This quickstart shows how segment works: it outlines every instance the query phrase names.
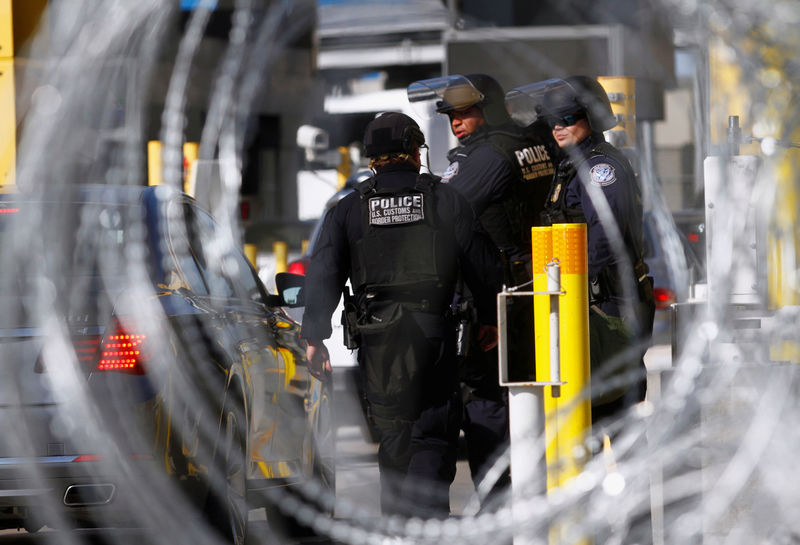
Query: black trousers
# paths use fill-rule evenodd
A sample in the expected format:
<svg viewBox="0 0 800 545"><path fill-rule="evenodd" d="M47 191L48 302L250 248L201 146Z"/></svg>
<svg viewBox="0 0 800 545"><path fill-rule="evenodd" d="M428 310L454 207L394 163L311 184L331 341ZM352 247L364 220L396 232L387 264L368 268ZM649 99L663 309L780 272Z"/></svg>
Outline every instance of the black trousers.
<svg viewBox="0 0 800 545"><path fill-rule="evenodd" d="M481 351L477 340L474 336L470 343L470 351L460 363L459 375L461 380L464 404L464 419L462 424L471 474L476 489L499 456L509 445L509 420L507 388L499 386L498 353L496 348L488 352ZM509 374L512 380L535 380L533 333L533 307L531 298L516 298L508 308ZM507 468L493 485L489 498L507 487L510 483L510 472ZM472 331L477 332L478 327L474 324Z"/></svg>
<svg viewBox="0 0 800 545"><path fill-rule="evenodd" d="M444 318L435 314L400 312L400 318L394 310L390 314L397 319L385 321L378 315L376 322L384 327L362 328L359 356L365 376L365 388L370 417L379 436L378 461L381 485L381 507L384 514L396 513L408 516L445 517L449 515L449 487L454 478L458 438L462 408L458 383L452 330Z"/></svg>
<svg viewBox="0 0 800 545"><path fill-rule="evenodd" d="M461 427L464 433L469 467L474 485L478 489L487 473L497 459L509 447L509 417L507 389L499 386L497 373L489 373L483 377L467 379L462 384L462 397L464 405L464 415ZM493 485L489 498L507 487L510 483L510 472L507 467ZM488 359L497 358L496 350L486 353Z"/></svg>

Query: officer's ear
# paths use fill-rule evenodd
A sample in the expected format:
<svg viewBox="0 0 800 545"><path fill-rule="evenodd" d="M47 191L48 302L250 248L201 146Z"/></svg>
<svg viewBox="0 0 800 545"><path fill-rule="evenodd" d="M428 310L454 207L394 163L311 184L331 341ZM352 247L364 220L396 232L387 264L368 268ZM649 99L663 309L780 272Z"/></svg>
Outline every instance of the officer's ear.
<svg viewBox="0 0 800 545"><path fill-rule="evenodd" d="M410 125L404 128L402 138L402 148L405 153L412 153L422 145L425 143L424 135L421 130L416 127Z"/></svg>

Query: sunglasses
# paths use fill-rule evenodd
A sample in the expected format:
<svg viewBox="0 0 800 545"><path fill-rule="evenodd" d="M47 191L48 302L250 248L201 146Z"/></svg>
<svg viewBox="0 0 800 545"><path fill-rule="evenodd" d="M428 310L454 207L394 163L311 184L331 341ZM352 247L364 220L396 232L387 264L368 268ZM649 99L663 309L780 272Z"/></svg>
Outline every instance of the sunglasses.
<svg viewBox="0 0 800 545"><path fill-rule="evenodd" d="M583 119L586 119L586 115L582 113L577 113L573 114L567 114L563 116L559 117L555 117L549 116L545 119L548 125L552 130L557 125L564 127L568 127L574 125L579 121Z"/></svg>

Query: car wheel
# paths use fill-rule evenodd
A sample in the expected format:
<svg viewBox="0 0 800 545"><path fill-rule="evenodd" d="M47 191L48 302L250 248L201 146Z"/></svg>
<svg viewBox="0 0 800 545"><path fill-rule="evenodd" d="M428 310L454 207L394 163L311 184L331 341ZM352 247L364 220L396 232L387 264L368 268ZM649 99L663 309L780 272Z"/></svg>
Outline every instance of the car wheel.
<svg viewBox="0 0 800 545"><path fill-rule="evenodd" d="M222 423L213 467L217 477L211 479L212 487L209 492L210 500L208 510L210 522L226 541L235 545L244 545L247 535L248 508L247 501L247 482L246 423L244 412L237 401L228 398L225 404L222 415Z"/></svg>

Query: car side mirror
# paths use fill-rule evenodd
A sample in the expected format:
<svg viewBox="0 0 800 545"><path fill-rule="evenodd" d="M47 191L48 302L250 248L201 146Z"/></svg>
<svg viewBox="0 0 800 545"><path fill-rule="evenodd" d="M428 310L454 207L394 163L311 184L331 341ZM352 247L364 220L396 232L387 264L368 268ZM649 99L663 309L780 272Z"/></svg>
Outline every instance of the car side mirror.
<svg viewBox="0 0 800 545"><path fill-rule="evenodd" d="M302 307L305 306L304 288L305 282L305 276L286 272L276 273L275 282L278 293L283 302L283 305L292 308Z"/></svg>

